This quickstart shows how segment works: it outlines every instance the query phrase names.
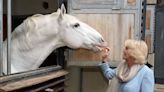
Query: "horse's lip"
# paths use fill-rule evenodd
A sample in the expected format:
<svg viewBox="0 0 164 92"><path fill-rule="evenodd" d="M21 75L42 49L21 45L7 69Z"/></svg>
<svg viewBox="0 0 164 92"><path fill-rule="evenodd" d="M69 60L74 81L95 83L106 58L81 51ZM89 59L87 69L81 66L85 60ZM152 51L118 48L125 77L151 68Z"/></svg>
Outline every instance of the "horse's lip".
<svg viewBox="0 0 164 92"><path fill-rule="evenodd" d="M95 46L97 50L98 51L102 51L103 49L103 48L99 46Z"/></svg>
<svg viewBox="0 0 164 92"><path fill-rule="evenodd" d="M97 50L98 51L102 51L104 47L105 48L108 46L102 46L104 45L100 46L95 46Z"/></svg>
<svg viewBox="0 0 164 92"><path fill-rule="evenodd" d="M105 49L107 47L107 43L105 42L102 43L98 44L95 44L95 49L96 47L97 51L102 51L104 47Z"/></svg>

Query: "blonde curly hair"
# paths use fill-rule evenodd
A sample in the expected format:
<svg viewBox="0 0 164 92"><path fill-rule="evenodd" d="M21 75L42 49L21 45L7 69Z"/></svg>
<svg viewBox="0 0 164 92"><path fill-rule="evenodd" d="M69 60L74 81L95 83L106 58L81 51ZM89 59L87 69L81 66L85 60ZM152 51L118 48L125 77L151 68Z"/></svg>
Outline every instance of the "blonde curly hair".
<svg viewBox="0 0 164 92"><path fill-rule="evenodd" d="M128 52L130 56L134 57L135 59L134 63L141 64L147 63L146 62L147 55L148 53L148 49L147 45L144 41L140 40L129 39L125 41L125 47L129 48L128 49Z"/></svg>

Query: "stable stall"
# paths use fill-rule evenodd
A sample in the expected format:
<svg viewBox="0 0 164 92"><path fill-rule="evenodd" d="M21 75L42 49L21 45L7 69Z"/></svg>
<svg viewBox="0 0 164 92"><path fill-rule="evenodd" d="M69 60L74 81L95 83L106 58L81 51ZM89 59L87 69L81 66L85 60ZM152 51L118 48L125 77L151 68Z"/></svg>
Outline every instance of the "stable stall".
<svg viewBox="0 0 164 92"><path fill-rule="evenodd" d="M12 48L11 41L11 32L27 18L27 17L32 15L41 13L42 14L46 14L54 12L61 6L61 1L57 0L45 0L47 1L39 0L0 0L0 92L30 92L47 91L64 92L65 86L66 75L69 73L63 69L65 60L64 55L65 48L61 48L57 49L50 54L45 61L40 67L39 69L21 72L15 73L11 73L11 46ZM2 56L6 55L2 52L5 48L6 47L2 44L7 37L7 65L5 66L3 60L6 59ZM4 67L8 67L7 68L7 72L5 74L4 69Z"/></svg>

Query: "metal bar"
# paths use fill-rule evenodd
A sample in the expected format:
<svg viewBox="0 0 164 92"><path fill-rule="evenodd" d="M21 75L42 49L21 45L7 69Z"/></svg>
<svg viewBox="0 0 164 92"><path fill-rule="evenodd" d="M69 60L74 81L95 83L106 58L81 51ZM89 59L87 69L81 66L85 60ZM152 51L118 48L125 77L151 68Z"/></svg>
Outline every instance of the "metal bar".
<svg viewBox="0 0 164 92"><path fill-rule="evenodd" d="M3 0L0 0L0 76L4 75L3 74Z"/></svg>
<svg viewBox="0 0 164 92"><path fill-rule="evenodd" d="M145 36L146 28L146 12L147 4L147 0L144 0L143 3L143 9L142 18L143 18L142 22L143 26L142 24L142 30L141 31L142 33L141 40L145 40Z"/></svg>
<svg viewBox="0 0 164 92"><path fill-rule="evenodd" d="M7 24L8 28L7 33L7 74L11 74L11 26L12 28L11 21L11 0L6 0L8 1L7 4Z"/></svg>

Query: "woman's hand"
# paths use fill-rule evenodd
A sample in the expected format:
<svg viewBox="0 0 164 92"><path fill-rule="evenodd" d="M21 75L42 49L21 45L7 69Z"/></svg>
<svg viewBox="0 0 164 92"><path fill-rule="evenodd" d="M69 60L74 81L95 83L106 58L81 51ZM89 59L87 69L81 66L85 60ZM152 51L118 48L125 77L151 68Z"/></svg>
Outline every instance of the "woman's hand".
<svg viewBox="0 0 164 92"><path fill-rule="evenodd" d="M109 51L110 51L109 47L104 47L106 48L102 48L101 55L102 61L107 62L108 62L109 56Z"/></svg>

